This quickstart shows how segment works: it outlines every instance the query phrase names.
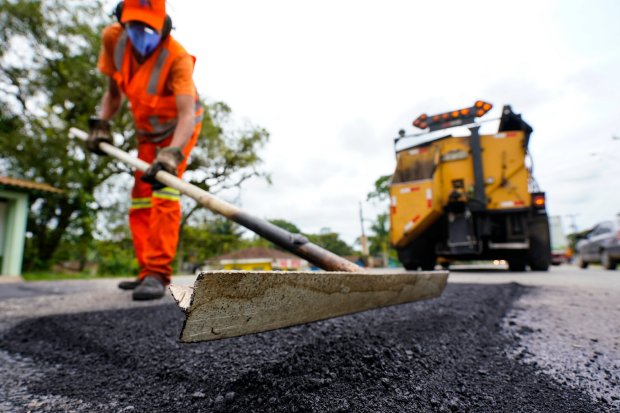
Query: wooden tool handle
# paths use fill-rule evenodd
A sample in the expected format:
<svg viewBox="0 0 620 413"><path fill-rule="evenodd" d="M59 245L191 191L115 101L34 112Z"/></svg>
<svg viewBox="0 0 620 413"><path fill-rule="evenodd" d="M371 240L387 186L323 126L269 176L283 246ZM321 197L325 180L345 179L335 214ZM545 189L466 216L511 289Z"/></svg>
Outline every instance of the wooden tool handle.
<svg viewBox="0 0 620 413"><path fill-rule="evenodd" d="M359 272L364 271L361 267L337 255L310 242L304 237L298 234L293 234L267 221L252 215L181 179L176 176L164 171L158 171L155 177L158 181L169 187L176 189L195 200L201 205L218 214L223 216L256 233L264 238L305 259L322 269L330 271ZM145 171L150 165L144 161L134 157L122 150L105 142L101 142L99 146L100 150L113 157L141 171ZM89 133L76 128L70 128L69 136L86 141Z"/></svg>

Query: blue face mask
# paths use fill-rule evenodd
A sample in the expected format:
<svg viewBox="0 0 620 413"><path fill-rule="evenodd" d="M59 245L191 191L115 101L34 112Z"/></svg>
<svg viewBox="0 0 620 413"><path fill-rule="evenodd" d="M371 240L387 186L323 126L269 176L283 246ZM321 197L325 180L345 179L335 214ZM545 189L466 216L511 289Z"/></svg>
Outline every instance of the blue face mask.
<svg viewBox="0 0 620 413"><path fill-rule="evenodd" d="M159 33L151 28L142 24L131 23L127 25L127 32L133 47L143 57L147 56L154 51L161 41L161 37Z"/></svg>

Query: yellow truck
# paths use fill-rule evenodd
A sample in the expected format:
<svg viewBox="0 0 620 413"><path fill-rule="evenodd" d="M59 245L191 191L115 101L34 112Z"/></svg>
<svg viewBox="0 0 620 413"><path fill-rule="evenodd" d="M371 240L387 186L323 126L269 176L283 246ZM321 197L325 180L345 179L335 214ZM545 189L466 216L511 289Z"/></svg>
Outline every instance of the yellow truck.
<svg viewBox="0 0 620 413"><path fill-rule="evenodd" d="M471 107L435 115L422 114L413 123L422 133L406 135L403 129L395 140L396 166L390 184L390 238L404 267L410 270L432 270L439 261L444 267L457 260L506 260L511 271L525 271L527 267L534 271L547 271L551 260L551 248L545 194L540 191L532 175L531 163L528 163L528 145L533 128L507 105L503 107L497 132L483 135L479 133L482 121L477 120L493 108L490 103L478 101ZM468 136L451 136L458 129L468 131Z"/></svg>

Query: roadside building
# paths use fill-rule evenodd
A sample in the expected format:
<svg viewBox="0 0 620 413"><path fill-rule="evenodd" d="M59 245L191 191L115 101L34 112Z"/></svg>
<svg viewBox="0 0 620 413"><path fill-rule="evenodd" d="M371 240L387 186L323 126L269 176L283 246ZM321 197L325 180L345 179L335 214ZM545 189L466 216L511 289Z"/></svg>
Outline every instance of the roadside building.
<svg viewBox="0 0 620 413"><path fill-rule="evenodd" d="M47 184L0 176L0 276L17 276L21 275L29 202L29 194L39 193L60 194L64 191Z"/></svg>
<svg viewBox="0 0 620 413"><path fill-rule="evenodd" d="M244 249L215 257L209 260L210 267L218 267L225 270L260 271L294 271L307 270L309 266L308 262L292 254L272 248L262 247L251 247L253 248Z"/></svg>

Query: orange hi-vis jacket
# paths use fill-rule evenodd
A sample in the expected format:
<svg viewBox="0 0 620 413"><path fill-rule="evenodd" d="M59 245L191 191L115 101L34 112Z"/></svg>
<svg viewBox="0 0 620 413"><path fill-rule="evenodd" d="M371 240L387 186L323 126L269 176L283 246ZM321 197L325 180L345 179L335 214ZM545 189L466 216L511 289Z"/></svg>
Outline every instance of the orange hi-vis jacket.
<svg viewBox="0 0 620 413"><path fill-rule="evenodd" d="M172 134L176 128L178 115L175 95L165 95L164 92L169 73L173 63L177 58L188 54L182 46L169 35L158 47L155 52L146 59L132 76L131 72L132 48L127 33L123 30L114 48L114 63L116 71L113 73L112 77L129 100L139 142L146 140L153 143L161 142ZM196 124L202 120L203 109L196 96ZM191 56L193 63L196 57Z"/></svg>
<svg viewBox="0 0 620 413"><path fill-rule="evenodd" d="M176 169L180 178L187 167L187 159L200 134L203 110L194 87L188 87L187 71L191 68L184 66L183 75L175 70L179 63L191 57L192 70L195 58L187 53L183 47L169 35L144 62L135 62L130 41L126 32L118 25L111 25L104 32L104 47L99 67L104 73L112 77L129 101L135 122L138 145L138 157L149 163L154 162L158 148L168 146L172 140L178 120L178 112L175 94L193 93L196 101L194 133L182 151L186 158ZM154 191L151 185L141 180L142 172L136 169L129 219L135 252L140 266L139 278L156 275L165 284L169 284L172 271L172 261L176 253L181 218L180 191L168 187ZM106 43L107 38L115 41Z"/></svg>

